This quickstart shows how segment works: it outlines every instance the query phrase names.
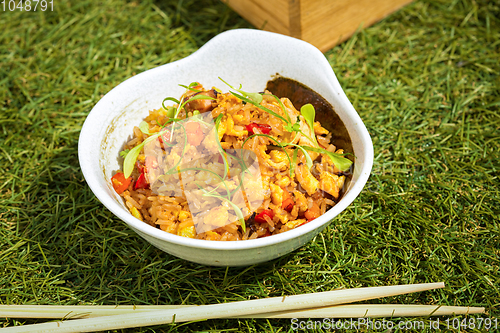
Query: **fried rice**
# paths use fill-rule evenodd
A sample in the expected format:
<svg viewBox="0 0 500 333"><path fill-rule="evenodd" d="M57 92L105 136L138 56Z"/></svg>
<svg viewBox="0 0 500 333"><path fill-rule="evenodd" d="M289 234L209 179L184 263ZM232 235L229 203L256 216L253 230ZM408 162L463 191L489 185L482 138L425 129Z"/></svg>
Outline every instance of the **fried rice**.
<svg viewBox="0 0 500 333"><path fill-rule="evenodd" d="M316 121L308 123L303 114L297 110L288 98L278 98L267 91L260 93L262 100L256 103L231 92L223 93L216 88L206 89L201 84L191 84L175 105L152 110L141 125L134 128L132 139L125 143L122 155L130 154L135 147L143 146L134 160L133 170L128 178L121 170L116 172L111 181L133 216L161 230L180 236L205 240L225 241L248 240L279 234L298 227L313 220L323 214L340 199L347 175L330 156L343 154L343 150L330 143L331 133ZM242 171L235 165L222 161L220 156L228 157L232 150L250 150L257 157L259 178L249 178L233 199L249 209L239 210L226 199L217 201L228 188L235 193L239 184L228 181L224 188L214 187L200 196L194 197L187 194L188 189L199 190L201 182L210 184L210 178L219 178ZM180 163L194 163L197 168L187 168L176 181L168 183L165 179L167 170L180 170ZM184 121L184 136L177 134L177 140L186 143L174 145L176 139L167 127L180 120ZM216 120L216 127L207 126L208 121L191 121L201 115ZM248 194L259 197L259 205L250 208ZM215 155L203 155L203 164L201 168L197 163L202 149ZM200 228L196 221L206 221L210 227ZM192 98L198 95L208 96L201 99ZM196 220L193 211L195 206L198 213ZM177 105L186 102L181 109Z"/></svg>

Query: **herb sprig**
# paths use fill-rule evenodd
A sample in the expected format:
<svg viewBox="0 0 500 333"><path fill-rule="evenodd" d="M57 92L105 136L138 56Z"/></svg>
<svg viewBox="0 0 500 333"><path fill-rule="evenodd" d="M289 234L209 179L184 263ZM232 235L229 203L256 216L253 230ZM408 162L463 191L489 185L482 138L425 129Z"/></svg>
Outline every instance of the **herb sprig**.
<svg viewBox="0 0 500 333"><path fill-rule="evenodd" d="M250 103L260 109L281 120L285 123L284 129L288 132L295 133L299 133L305 137L317 147L312 147L305 145L298 145L290 143L279 143L280 147L293 146L302 151L307 161L307 165L309 169L312 167L312 161L310 161L310 156L304 151L306 150L322 154L326 154L341 171L347 171L353 163L341 154L330 152L320 147L314 133L314 128L315 110L313 104L306 104L302 106L300 111L311 131L311 137L303 132L300 127L301 123L300 117L298 115L295 123L292 123L285 106L277 96L270 94L265 94L273 96L278 101L281 108L288 119L287 119L266 107L260 104L263 100L263 94L257 93L249 93L241 90L242 86L237 89L219 77L219 79L232 89L238 92L230 91L232 95L248 103ZM290 162L290 170L292 176L294 168ZM258 134L254 134L248 138L245 142L251 138ZM296 158L294 158L294 163L296 163Z"/></svg>

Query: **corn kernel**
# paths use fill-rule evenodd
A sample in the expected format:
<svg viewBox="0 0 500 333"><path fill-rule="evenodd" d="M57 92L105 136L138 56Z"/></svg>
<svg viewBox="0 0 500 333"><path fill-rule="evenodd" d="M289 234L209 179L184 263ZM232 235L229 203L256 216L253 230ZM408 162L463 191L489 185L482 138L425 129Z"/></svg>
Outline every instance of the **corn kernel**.
<svg viewBox="0 0 500 333"><path fill-rule="evenodd" d="M307 221L304 219L299 219L294 221L289 221L286 225L289 229L293 229Z"/></svg>
<svg viewBox="0 0 500 333"><path fill-rule="evenodd" d="M196 236L195 226L189 226L178 230L177 235L184 237L193 238Z"/></svg>
<svg viewBox="0 0 500 333"><path fill-rule="evenodd" d="M138 219L142 221L143 221L142 215L141 214L136 207L132 206L130 209L132 215Z"/></svg>

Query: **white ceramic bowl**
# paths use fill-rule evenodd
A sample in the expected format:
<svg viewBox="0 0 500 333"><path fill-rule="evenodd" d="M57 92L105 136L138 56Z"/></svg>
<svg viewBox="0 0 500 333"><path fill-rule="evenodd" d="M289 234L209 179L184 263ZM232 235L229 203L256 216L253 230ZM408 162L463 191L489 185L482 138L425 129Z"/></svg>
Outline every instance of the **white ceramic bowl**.
<svg viewBox="0 0 500 333"><path fill-rule="evenodd" d="M243 266L267 261L279 257L300 247L309 241L321 231L359 195L369 176L373 161L373 146L367 129L344 93L331 67L321 52L313 46L303 41L282 35L252 29L240 29L225 32L215 37L193 54L181 60L154 68L128 79L110 91L97 103L88 116L82 128L79 140L79 161L86 181L99 200L112 212L143 238L161 250L181 258L201 264L220 266ZM199 240L181 237L157 229L133 217L112 187L110 180L113 171L121 169L118 159L119 151L136 126L152 109L159 108L164 98L168 96L180 96L185 90L177 84L188 84L196 80L207 87L215 86L223 89L227 88L217 77L234 84L243 84L244 91L262 91L268 82L278 74L302 83L318 93L331 103L348 130L356 157L353 177L342 199L322 216L296 229L277 235L260 239L235 242L223 242Z"/></svg>

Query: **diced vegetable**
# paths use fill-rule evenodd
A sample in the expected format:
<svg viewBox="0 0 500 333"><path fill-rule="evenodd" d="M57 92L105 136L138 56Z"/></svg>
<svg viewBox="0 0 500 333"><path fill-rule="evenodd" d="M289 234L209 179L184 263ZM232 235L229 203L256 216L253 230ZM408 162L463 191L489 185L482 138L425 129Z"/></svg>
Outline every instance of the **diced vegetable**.
<svg viewBox="0 0 500 333"><path fill-rule="evenodd" d="M283 196L282 209L287 210L285 211L291 212L295 204L288 191L289 190L283 189Z"/></svg>
<svg viewBox="0 0 500 333"><path fill-rule="evenodd" d="M136 163L136 167L139 172L139 173L143 173L145 172L145 168L143 164L141 162L137 161Z"/></svg>
<svg viewBox="0 0 500 333"><path fill-rule="evenodd" d="M320 207L314 202L312 206L304 213L304 215L308 221L308 222L311 221L320 216Z"/></svg>
<svg viewBox="0 0 500 333"><path fill-rule="evenodd" d="M267 216L271 219L273 219L274 215L274 211L270 210L265 210L255 216L254 221L258 223L267 223L267 221L265 218L265 216Z"/></svg>
<svg viewBox="0 0 500 333"><path fill-rule="evenodd" d="M141 173L138 178L134 185L134 190L141 189L143 189L148 188L149 185L144 174L145 173Z"/></svg>
<svg viewBox="0 0 500 333"><path fill-rule="evenodd" d="M128 187L132 181L132 177L125 178L124 174L121 172L117 172L111 179L112 184L115 191L119 194L123 193Z"/></svg>
<svg viewBox="0 0 500 333"><path fill-rule="evenodd" d="M184 237L191 238L195 238L196 234L196 231L194 226L190 226L181 229L180 227L178 231L177 230L177 235Z"/></svg>
<svg viewBox="0 0 500 333"><path fill-rule="evenodd" d="M158 141L159 140L161 144L168 143L170 143L171 138L171 134L170 131L165 131L162 135L158 137Z"/></svg>
<svg viewBox="0 0 500 333"><path fill-rule="evenodd" d="M255 134L254 129L257 128L259 129L262 134L269 134L271 129L271 126L267 124L262 124L252 123L248 125L246 125L246 128L250 135L254 135Z"/></svg>
<svg viewBox="0 0 500 333"><path fill-rule="evenodd" d="M137 208L132 206L130 210L132 215L138 219L142 221L143 221L142 215L141 214Z"/></svg>
<svg viewBox="0 0 500 333"><path fill-rule="evenodd" d="M183 210L179 212L179 216L178 217L181 222L189 218L190 216L191 218L191 213L187 211Z"/></svg>
<svg viewBox="0 0 500 333"><path fill-rule="evenodd" d="M145 164L146 168L148 171L150 170L158 167L158 163L155 156L149 155L150 156L146 156L145 160Z"/></svg>
<svg viewBox="0 0 500 333"><path fill-rule="evenodd" d="M287 211L290 212L291 212L294 206L294 203L292 199L290 198L283 201L282 208Z"/></svg>
<svg viewBox="0 0 500 333"><path fill-rule="evenodd" d="M198 146L202 141L204 139L204 135L200 125L198 122L186 122L185 127L187 135L187 140L190 144L194 146Z"/></svg>

